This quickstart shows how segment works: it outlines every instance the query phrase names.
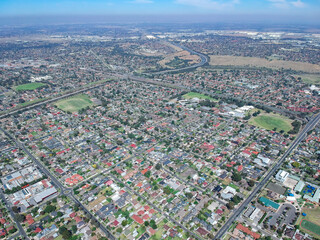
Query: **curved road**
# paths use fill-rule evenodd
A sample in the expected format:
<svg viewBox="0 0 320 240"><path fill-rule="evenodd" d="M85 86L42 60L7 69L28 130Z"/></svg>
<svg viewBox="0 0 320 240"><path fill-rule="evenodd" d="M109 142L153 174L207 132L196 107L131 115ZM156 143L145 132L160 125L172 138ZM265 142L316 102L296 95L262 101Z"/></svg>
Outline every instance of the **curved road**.
<svg viewBox="0 0 320 240"><path fill-rule="evenodd" d="M157 81L153 81L153 80L142 77L126 74L121 74L113 73L112 76L119 78L125 79L129 79L133 80L167 87L178 88L189 91L195 90L201 93L206 94L213 97L224 98L227 96L223 94L217 94L211 93L205 90L197 89L193 89L180 85L168 84ZM97 85L76 90L73 92L69 93L50 99L46 100L15 110L10 111L6 114L0 115L0 119L5 118L20 112L23 111L29 110L36 107L49 103L65 98L72 96L76 94L96 88L104 85L106 83L102 83ZM145 73L150 75L153 74L158 74L178 71L195 68L202 66L208 62L208 58L203 54L195 51L188 48L175 43L171 43L195 55L197 55L201 58L201 62L191 66L183 68L177 69L168 70L152 73ZM297 115L298 113L286 110L287 109L281 109L260 103L256 103L262 106L267 107L271 110L280 113L287 115ZM107 64L93 52L92 52L96 57L105 67L110 68ZM233 96L228 96L229 98L237 100L244 100Z"/></svg>
<svg viewBox="0 0 320 240"><path fill-rule="evenodd" d="M242 212L247 205L251 202L254 197L280 167L286 158L298 145L305 137L308 131L314 128L320 120L320 114L317 114L310 120L276 165L271 169L265 177L256 187L246 200L241 205L238 209L234 210L233 214L222 228L218 232L214 239L221 239L231 225ZM45 174L50 177L53 183L59 188L60 188L61 194L65 195L71 198L75 203L80 205L85 212L89 214L92 219L97 220L81 203L72 193L70 189L66 188L43 166L41 162L36 159L25 147L22 143L19 142L3 129L0 126L0 129L22 149L26 152L28 156L32 159ZM76 91L69 93L28 106L7 113L0 116L0 119L13 115L21 111L27 110L71 96L76 94L96 88L104 85L106 83L102 83L94 86L76 90ZM208 62L207 56L180 45L176 44L175 45L195 55L197 55L201 58L201 62L188 67L157 72L148 74L157 74L180 71L195 68L202 66ZM191 90L183 86L179 86L171 84L167 84L131 75L114 75L130 79L135 81L139 81L152 84L161 85L168 87L179 88L187 90ZM115 239L113 235L100 223L100 227L109 239ZM277 111L282 109L273 109ZM207 91L199 91L204 93Z"/></svg>
<svg viewBox="0 0 320 240"><path fill-rule="evenodd" d="M186 70L200 67L208 63L208 57L203 54L190 49L184 46L180 45L176 43L170 43L182 49L191 53L191 54L199 56L201 61L200 62L190 66L177 69L173 69L156 72L143 73L146 75L151 75L167 73L173 72L177 72L182 70Z"/></svg>

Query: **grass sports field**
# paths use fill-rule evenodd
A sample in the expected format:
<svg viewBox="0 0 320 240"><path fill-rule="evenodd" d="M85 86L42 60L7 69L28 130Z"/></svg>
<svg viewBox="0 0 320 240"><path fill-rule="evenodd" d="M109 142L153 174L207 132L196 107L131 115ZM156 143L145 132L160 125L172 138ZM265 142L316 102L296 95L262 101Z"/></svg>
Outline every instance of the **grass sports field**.
<svg viewBox="0 0 320 240"><path fill-rule="evenodd" d="M303 219L300 223L301 228L305 229L319 236L320 238L320 226L311 222L307 220Z"/></svg>
<svg viewBox="0 0 320 240"><path fill-rule="evenodd" d="M82 109L84 108L93 106L93 103L87 95L83 94L79 94L66 99L59 100L59 101L54 104L60 109L67 112L77 112Z"/></svg>
<svg viewBox="0 0 320 240"><path fill-rule="evenodd" d="M304 83L311 84L320 85L320 74L304 74L300 75L296 75L296 77L300 77Z"/></svg>
<svg viewBox="0 0 320 240"><path fill-rule="evenodd" d="M197 98L204 100L208 99L212 101L217 101L217 100L209 96L203 94L192 92L190 92L184 95L183 96L184 99L188 99Z"/></svg>
<svg viewBox="0 0 320 240"><path fill-rule="evenodd" d="M40 87L46 86L46 84L40 83L29 83L25 84L19 85L14 88L17 91L21 91L34 90Z"/></svg>
<svg viewBox="0 0 320 240"><path fill-rule="evenodd" d="M272 130L276 128L277 131L281 131L282 130L286 132L290 131L292 129L291 122L293 122L289 119L276 114L272 114L262 113L256 117L252 118L249 120L249 124L251 124L255 126L269 130Z"/></svg>

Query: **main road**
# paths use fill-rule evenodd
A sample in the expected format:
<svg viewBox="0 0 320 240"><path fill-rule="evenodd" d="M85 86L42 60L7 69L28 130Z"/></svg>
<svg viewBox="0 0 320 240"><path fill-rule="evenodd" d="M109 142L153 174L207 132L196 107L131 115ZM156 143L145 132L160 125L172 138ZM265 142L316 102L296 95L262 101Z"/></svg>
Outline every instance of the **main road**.
<svg viewBox="0 0 320 240"><path fill-rule="evenodd" d="M308 131L309 131L320 121L320 113L311 119L292 144L279 161L268 173L262 181L258 184L254 190L249 196L233 214L219 231L214 239L220 239L239 215L241 214L244 209L252 200L257 193L262 188L284 161L285 159L305 137ZM71 198L75 203L80 205L85 212L89 214L92 219L98 221L81 203L72 193L71 189L66 188L44 167L42 163L33 156L24 145L11 136L10 134L0 127L0 130L6 134L11 139L15 142L17 146L24 150L27 154L37 165L51 180L60 190L62 194ZM35 104L11 111L0 116L0 119L8 117L17 113L59 100L86 91L105 85L102 83L97 85L76 90L54 98L47 99ZM174 88L178 88L186 90L193 90L184 86L164 83L158 81L154 81L143 77L139 77L127 74L125 75L113 74L116 76L142 82ZM191 53L200 57L201 62L194 65L183 68L163 71L152 73L153 74L158 74L190 69L202 66L208 62L207 56L180 45L175 44L179 47ZM100 223L100 228L104 231L108 238L115 239L113 235ZM204 90L199 91L210 95L213 94ZM275 110L286 112L283 109L272 109ZM105 63L100 59L99 59L104 65ZM20 233L24 234L19 228Z"/></svg>
<svg viewBox="0 0 320 240"><path fill-rule="evenodd" d="M10 206L9 203L5 197L5 196L1 188L0 189L0 197L7 207L8 210L10 214L12 219L15 220L15 215L12 209L12 208L8 207ZM14 236L19 235L24 237L24 239L29 239L26 233L19 222L17 221L15 222L17 226L19 231L17 235L16 233Z"/></svg>
<svg viewBox="0 0 320 240"><path fill-rule="evenodd" d="M248 197L240 206L240 207L235 210L234 211L232 215L217 233L213 239L216 240L222 239L224 235L228 230L232 224L236 221L237 217L242 213L245 208L249 205L256 195L264 186L281 166L285 160L300 143L307 135L307 133L311 130L319 123L320 119L320 113L316 114L312 117L312 118L306 125L297 137L283 155L280 159L267 174L258 184Z"/></svg>
<svg viewBox="0 0 320 240"><path fill-rule="evenodd" d="M110 73L110 75L117 78L128 79L135 81L138 81L151 84L163 86L171 88L176 88L188 91L197 91L204 94L211 96L215 98L228 98L236 100L244 100L231 95L221 94L212 93L204 89L195 89L181 85L170 84L152 80L145 77L135 76L131 74L124 74ZM57 97L43 100L37 103L32 104L28 106L22 107L18 109L9 110L7 113L0 114L0 119L4 118L9 117L22 111L30 110L30 109L41 106L45 104L51 103L61 99L69 97L79 93L103 86L106 83L102 83L97 85L74 90L74 91L66 93ZM208 57L201 53L195 51L184 46L175 43L173 44L177 46L184 50L188 51L192 54L200 56L201 62L187 67L176 69L162 71L151 73L146 73L146 75L159 74L174 72L196 68L205 65L208 61ZM260 103L257 103L258 105L269 108L271 110L283 114L288 115L292 115L296 116L298 113L290 111L286 109L281 109L271 106ZM109 69L109 65L104 62L98 55L91 51L91 52L105 67Z"/></svg>
<svg viewBox="0 0 320 240"><path fill-rule="evenodd" d="M39 106L57 101L64 98L70 97L79 93L81 93L87 91L103 86L105 83L106 82L92 86L86 87L72 91L56 97L47 99L43 99L42 101L23 107L16 109L14 109L6 113L4 113L0 115L0 119L2 119L8 117L9 117L22 111L24 111L32 109Z"/></svg>
<svg viewBox="0 0 320 240"><path fill-rule="evenodd" d="M60 189L61 193L61 195L64 195L70 198L73 202L81 207L85 213L89 215L91 219L92 219L99 223L100 227L101 230L105 233L107 238L113 240L116 238L109 232L105 226L98 221L96 217L92 215L90 211L75 197L72 192L72 189L68 188L65 188L55 176L38 160L37 160L23 144L17 140L10 134L1 127L0 126L0 131L1 131L16 144L16 146L23 150L31 159L38 167L41 171L47 175L56 187ZM20 232L23 236L24 231L22 232L19 227ZM7 205L9 210L10 205ZM18 228L19 226L17 222Z"/></svg>

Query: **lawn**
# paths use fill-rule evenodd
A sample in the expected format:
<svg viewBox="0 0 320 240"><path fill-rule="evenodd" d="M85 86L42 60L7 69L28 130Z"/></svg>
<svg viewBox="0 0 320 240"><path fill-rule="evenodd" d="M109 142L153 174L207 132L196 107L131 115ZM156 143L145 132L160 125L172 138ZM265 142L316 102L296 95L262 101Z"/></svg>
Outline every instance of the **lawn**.
<svg viewBox="0 0 320 240"><path fill-rule="evenodd" d="M19 85L14 88L17 91L21 91L34 90L41 87L46 86L46 84L40 83L29 83L25 84Z"/></svg>
<svg viewBox="0 0 320 240"><path fill-rule="evenodd" d="M263 128L269 130L274 130L276 127L276 131L280 131L282 130L286 132L290 131L292 129L291 122L293 122L289 119L276 114L261 114L256 117L252 118L249 120L249 124L253 125L257 127Z"/></svg>
<svg viewBox="0 0 320 240"><path fill-rule="evenodd" d="M183 96L184 99L187 99L198 98L202 100L206 100L207 99L213 101L217 101L217 100L209 96L202 94L194 92L190 92L184 95Z"/></svg>
<svg viewBox="0 0 320 240"><path fill-rule="evenodd" d="M311 222L307 220L303 219L300 224L300 225L302 228L307 230L319 236L320 236L320 226Z"/></svg>
<svg viewBox="0 0 320 240"><path fill-rule="evenodd" d="M59 100L59 101L55 103L55 107L56 106L60 109L67 112L77 112L82 109L93 106L93 102L90 100L89 96L83 94L79 94L66 99Z"/></svg>
<svg viewBox="0 0 320 240"><path fill-rule="evenodd" d="M302 219L305 219L309 221L318 224L316 223L320 223L320 207L315 208L303 207L302 212L307 214L308 215L299 217L297 224L301 222Z"/></svg>
<svg viewBox="0 0 320 240"><path fill-rule="evenodd" d="M239 190L239 187L232 183L230 183L229 186L237 190Z"/></svg>
<svg viewBox="0 0 320 240"><path fill-rule="evenodd" d="M295 75L295 77L299 77L303 80L302 81L308 84L311 84L320 85L320 74L304 74L300 75Z"/></svg>

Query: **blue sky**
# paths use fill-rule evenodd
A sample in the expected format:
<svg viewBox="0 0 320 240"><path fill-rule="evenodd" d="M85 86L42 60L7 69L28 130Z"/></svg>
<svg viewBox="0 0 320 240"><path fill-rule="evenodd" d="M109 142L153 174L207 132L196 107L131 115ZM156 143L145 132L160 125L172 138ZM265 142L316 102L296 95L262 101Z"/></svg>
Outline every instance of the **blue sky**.
<svg viewBox="0 0 320 240"><path fill-rule="evenodd" d="M225 14L236 15L258 15L262 14L266 15L293 16L297 15L310 17L313 16L319 23L320 15L320 0L0 0L0 17L13 16L24 16L29 15L33 16L42 15L80 15L84 14L89 15L124 15L128 14L135 15L155 14L162 15L186 15L190 14L199 15Z"/></svg>

